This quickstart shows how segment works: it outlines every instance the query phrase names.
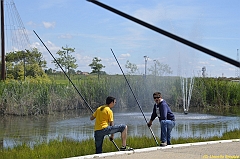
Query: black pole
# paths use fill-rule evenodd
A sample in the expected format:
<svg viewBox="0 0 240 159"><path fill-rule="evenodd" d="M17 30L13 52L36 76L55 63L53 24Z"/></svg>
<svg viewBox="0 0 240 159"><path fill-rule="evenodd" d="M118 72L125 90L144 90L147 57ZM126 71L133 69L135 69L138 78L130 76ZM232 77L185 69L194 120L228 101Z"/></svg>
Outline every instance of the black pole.
<svg viewBox="0 0 240 159"><path fill-rule="evenodd" d="M65 75L68 79L71 84L73 85L77 92L81 97L83 99L87 106L93 114L93 112L94 112L87 102L83 96L79 91L72 81L64 70L58 62L50 51L44 43L40 38L37 33L33 30L33 31L36 35L47 50L50 54L61 69Z"/></svg>
<svg viewBox="0 0 240 159"><path fill-rule="evenodd" d="M205 53L212 56L224 61L237 67L240 67L240 62L234 60L222 55L218 53L203 47L190 41L184 39L169 32L165 31L150 24L138 19L120 11L115 9L100 2L96 0L86 0L93 3L110 11L115 13L132 21L137 23L150 29L166 36L170 38L178 41L184 44L196 49Z"/></svg>
<svg viewBox="0 0 240 159"><path fill-rule="evenodd" d="M131 87L122 69L114 53L112 49L111 50L111 51L116 61L117 62L120 69L129 87L136 101L138 106L139 106L141 112L146 122L147 123L148 123L146 118L140 105ZM159 145L155 136L151 128L152 127L148 127L157 145Z"/></svg>
<svg viewBox="0 0 240 159"><path fill-rule="evenodd" d="M27 49L26 52L22 51L24 58L24 82L26 78L26 55Z"/></svg>
<svg viewBox="0 0 240 159"><path fill-rule="evenodd" d="M6 79L5 74L6 73L5 66L5 37L4 33L5 35L4 24L4 0L1 0L1 56L2 54L1 62L2 60L1 69L1 80L5 80Z"/></svg>
<svg viewBox="0 0 240 159"><path fill-rule="evenodd" d="M38 38L50 54L61 69L65 75L68 79L69 81L73 86L77 92L81 97L83 99L87 106L90 110L93 114L94 112L92 108L91 108L86 100L83 96L79 91L72 81L67 74L63 69L61 66L50 51L38 35L34 30L33 31ZM114 145L117 149L119 152L120 150L116 144L113 140L111 140Z"/></svg>

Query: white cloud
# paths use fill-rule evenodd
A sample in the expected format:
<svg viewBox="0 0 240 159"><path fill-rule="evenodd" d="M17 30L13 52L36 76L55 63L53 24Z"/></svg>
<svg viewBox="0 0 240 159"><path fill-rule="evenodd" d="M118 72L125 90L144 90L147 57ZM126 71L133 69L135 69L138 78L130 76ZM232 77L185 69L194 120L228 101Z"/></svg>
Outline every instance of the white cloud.
<svg viewBox="0 0 240 159"><path fill-rule="evenodd" d="M123 58L124 58L132 56L128 53L126 54L121 54L122 59Z"/></svg>
<svg viewBox="0 0 240 159"><path fill-rule="evenodd" d="M211 61L217 61L219 59L214 58L210 58Z"/></svg>
<svg viewBox="0 0 240 159"><path fill-rule="evenodd" d="M49 28L54 28L55 26L55 22L43 22L44 27L48 29Z"/></svg>

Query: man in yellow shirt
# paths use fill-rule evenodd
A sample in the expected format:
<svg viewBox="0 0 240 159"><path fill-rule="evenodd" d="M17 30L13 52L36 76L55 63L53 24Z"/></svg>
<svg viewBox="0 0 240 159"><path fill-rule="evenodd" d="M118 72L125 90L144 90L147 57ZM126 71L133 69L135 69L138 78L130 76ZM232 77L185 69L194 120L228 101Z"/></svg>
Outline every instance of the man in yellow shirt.
<svg viewBox="0 0 240 159"><path fill-rule="evenodd" d="M132 148L128 147L126 147L127 131L127 125L122 124L118 125L114 125L113 111L112 113L111 107L112 109L116 103L116 99L113 97L109 96L106 100L106 104L99 107L97 109L92 115L90 118L90 120L92 120L96 119L95 124L94 131L95 145L96 149L96 153L102 153L102 148L103 140L105 135L110 135L110 140L113 140L114 136L114 133L121 132L122 146L120 149L121 151L132 150L134 150Z"/></svg>

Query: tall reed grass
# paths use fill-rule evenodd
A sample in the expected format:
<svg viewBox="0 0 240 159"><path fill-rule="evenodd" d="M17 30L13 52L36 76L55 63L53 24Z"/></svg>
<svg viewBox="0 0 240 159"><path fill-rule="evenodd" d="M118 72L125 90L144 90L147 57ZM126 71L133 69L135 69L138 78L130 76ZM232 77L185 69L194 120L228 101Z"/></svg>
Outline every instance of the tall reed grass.
<svg viewBox="0 0 240 159"><path fill-rule="evenodd" d="M82 76L71 76L74 84L90 106L94 109L105 102L106 97L110 95L117 98L117 107L126 108L133 108L138 107L136 99L142 108L147 108L153 104L152 96L153 92L159 91L162 93L163 97L169 104L173 111L183 111L182 104L182 97L180 79L179 77L165 77L147 76L147 79L142 76L126 76L133 92L132 93L125 79L122 75L103 75L99 77L92 75L86 76ZM62 75L58 77L59 76L54 75L55 79L50 82L28 81L14 81L0 82L0 114L21 115L28 115L51 114L55 111L62 111L72 109L87 109L86 104L66 77ZM240 84L232 82L227 80L211 78L196 78L194 88L193 86L192 98L190 102L190 107L189 111L195 111L205 113L217 113L226 115L229 114L236 114L240 115Z"/></svg>

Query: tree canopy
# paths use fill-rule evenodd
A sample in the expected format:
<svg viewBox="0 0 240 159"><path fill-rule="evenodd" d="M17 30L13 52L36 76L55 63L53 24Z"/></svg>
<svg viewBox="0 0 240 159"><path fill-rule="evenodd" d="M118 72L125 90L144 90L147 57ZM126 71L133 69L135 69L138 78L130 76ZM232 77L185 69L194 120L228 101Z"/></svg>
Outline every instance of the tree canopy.
<svg viewBox="0 0 240 159"><path fill-rule="evenodd" d="M130 63L128 59L125 65L125 67L129 70L131 71L126 72L131 75L131 74L135 74L138 69L136 64Z"/></svg>
<svg viewBox="0 0 240 159"><path fill-rule="evenodd" d="M75 52L75 48L68 48L68 47L67 45L65 49L63 46L61 51L60 49L56 54L60 55L59 56L57 59L56 57L57 63L54 59L52 62L53 63L55 63L56 68L59 68L59 66L60 65L62 67L66 70L65 71L69 72L70 69L75 69L79 66L76 63L76 58L71 55L71 54ZM57 62L58 62L60 64L58 65Z"/></svg>
<svg viewBox="0 0 240 159"><path fill-rule="evenodd" d="M172 74L172 72L171 67L167 64L160 63L160 62L156 60L155 63L155 65L150 67L148 70L149 70L150 74L158 76L169 75L167 74Z"/></svg>
<svg viewBox="0 0 240 159"><path fill-rule="evenodd" d="M26 78L24 77L28 77L35 78L40 76L41 77L45 76L44 69L46 66L47 62L44 60L41 52L39 52L37 48L33 48L32 50L27 50L17 51L6 53L6 68L7 76L5 76L9 79L13 79L22 80Z"/></svg>
<svg viewBox="0 0 240 159"><path fill-rule="evenodd" d="M88 65L91 67L92 71L91 73L95 73L100 74L100 73L103 67L104 69L105 67L105 66L99 62L101 62L101 59L99 59L96 57L94 57L91 64Z"/></svg>

